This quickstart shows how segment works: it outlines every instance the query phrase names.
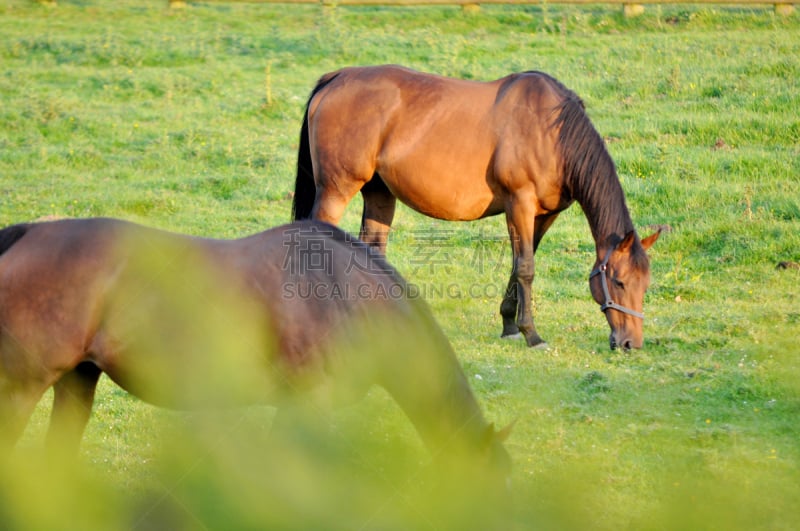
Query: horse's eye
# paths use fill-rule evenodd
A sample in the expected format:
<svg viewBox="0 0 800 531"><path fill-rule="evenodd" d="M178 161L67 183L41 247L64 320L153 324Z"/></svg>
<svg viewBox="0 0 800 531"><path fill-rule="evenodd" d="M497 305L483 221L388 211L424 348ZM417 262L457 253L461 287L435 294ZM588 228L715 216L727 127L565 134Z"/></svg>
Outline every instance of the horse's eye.
<svg viewBox="0 0 800 531"><path fill-rule="evenodd" d="M623 282L616 278L613 278L611 279L615 286L621 289L624 289L625 287Z"/></svg>

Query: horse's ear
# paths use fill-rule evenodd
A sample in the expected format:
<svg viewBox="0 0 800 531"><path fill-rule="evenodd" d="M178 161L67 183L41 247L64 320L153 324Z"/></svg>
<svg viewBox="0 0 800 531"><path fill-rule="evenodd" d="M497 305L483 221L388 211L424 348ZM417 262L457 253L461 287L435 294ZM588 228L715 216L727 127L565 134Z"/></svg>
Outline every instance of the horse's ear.
<svg viewBox="0 0 800 531"><path fill-rule="evenodd" d="M517 421L517 418L503 428L495 433L495 442L502 443L506 441L510 435Z"/></svg>
<svg viewBox="0 0 800 531"><path fill-rule="evenodd" d="M636 239L636 235L635 231L629 231L622 240L617 247L617 251L624 252L628 252Z"/></svg>
<svg viewBox="0 0 800 531"><path fill-rule="evenodd" d="M495 423L490 423L485 429L483 434L482 441L482 448L486 449L490 448L495 438Z"/></svg>
<svg viewBox="0 0 800 531"><path fill-rule="evenodd" d="M645 238L641 242L644 249L647 250L654 244L659 237L661 233L661 227L656 232Z"/></svg>
<svg viewBox="0 0 800 531"><path fill-rule="evenodd" d="M500 430L495 430L495 423L490 423L485 430L483 440L485 448L490 448L494 444L500 444L506 441L510 435L517 421L516 419Z"/></svg>

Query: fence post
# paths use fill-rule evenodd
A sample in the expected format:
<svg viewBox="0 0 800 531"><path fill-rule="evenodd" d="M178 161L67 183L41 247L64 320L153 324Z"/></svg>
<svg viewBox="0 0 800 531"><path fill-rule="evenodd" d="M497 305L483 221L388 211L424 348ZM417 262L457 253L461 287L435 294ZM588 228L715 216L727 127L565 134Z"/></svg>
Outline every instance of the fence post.
<svg viewBox="0 0 800 531"><path fill-rule="evenodd" d="M623 12L625 17L633 17L641 15L644 13L644 6L641 4L629 3L625 3L623 7Z"/></svg>

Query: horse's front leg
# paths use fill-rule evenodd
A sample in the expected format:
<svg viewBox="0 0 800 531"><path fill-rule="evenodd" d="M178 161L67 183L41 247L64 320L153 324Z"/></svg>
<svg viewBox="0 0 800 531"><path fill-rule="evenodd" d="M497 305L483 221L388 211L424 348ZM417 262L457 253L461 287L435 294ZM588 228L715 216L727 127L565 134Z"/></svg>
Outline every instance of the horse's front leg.
<svg viewBox="0 0 800 531"><path fill-rule="evenodd" d="M544 344L544 340L540 337L536 331L532 315L532 286L534 275L534 262L532 250L528 255L523 254L516 258L514 267L516 274L518 292L517 296L518 300L517 325L520 331L524 336L528 345L532 347Z"/></svg>
<svg viewBox="0 0 800 531"><path fill-rule="evenodd" d="M508 326L511 331L510 317L514 314L510 313L514 299L516 298L516 327L524 336L529 346L535 346L544 344L544 340L536 332L532 314L532 286L534 275L534 248L533 244L534 216L530 209L521 207L519 200L507 213L507 219L514 259L512 271L504 301L501 305L501 312L504 322L504 336ZM510 294L514 289L516 283L516 296Z"/></svg>

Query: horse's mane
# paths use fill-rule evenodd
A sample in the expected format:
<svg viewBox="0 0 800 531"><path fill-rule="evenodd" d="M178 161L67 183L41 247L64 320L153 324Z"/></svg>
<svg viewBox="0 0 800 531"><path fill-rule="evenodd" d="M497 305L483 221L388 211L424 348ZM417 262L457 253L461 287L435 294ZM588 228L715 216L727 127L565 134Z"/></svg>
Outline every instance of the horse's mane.
<svg viewBox="0 0 800 531"><path fill-rule="evenodd" d="M31 224L17 224L4 228L0 230L0 256L10 248L26 234Z"/></svg>
<svg viewBox="0 0 800 531"><path fill-rule="evenodd" d="M610 241L597 241L599 245L615 246L628 232L635 230L633 225L614 163L601 136L594 127L585 111L585 105L579 96L552 77L542 74L548 78L561 96L561 102L554 110L555 117L551 125L558 129L558 145L563 163L565 183L571 195L581 206L589 222L595 239L606 236ZM635 264L647 267L647 257L641 245L633 245L631 257Z"/></svg>
<svg viewBox="0 0 800 531"><path fill-rule="evenodd" d="M559 84L562 94L562 101L555 110L556 115L552 125L559 129L558 142L562 158L565 181L574 199L579 202L599 235L624 234L633 229L632 225L614 163L606 148L605 143L588 118L582 100L573 92Z"/></svg>

